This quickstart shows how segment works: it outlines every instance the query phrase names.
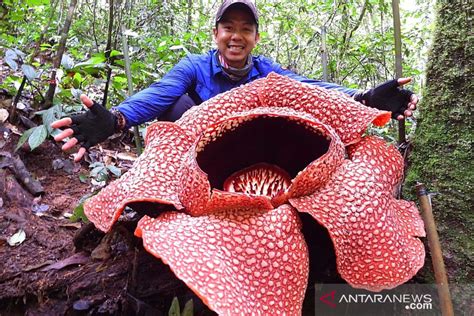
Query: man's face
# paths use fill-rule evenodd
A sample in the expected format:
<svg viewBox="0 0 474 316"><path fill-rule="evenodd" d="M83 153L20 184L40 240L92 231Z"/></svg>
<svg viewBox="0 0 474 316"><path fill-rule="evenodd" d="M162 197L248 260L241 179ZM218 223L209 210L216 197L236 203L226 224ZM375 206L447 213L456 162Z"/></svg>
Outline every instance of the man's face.
<svg viewBox="0 0 474 316"><path fill-rule="evenodd" d="M259 40L259 35L257 31L257 27L250 12L242 8L236 7L232 7L227 10L222 18L218 23L217 28L213 29L214 36L214 40L217 45L219 51L224 58L228 65L236 68L240 68L244 67L248 56Z"/></svg>

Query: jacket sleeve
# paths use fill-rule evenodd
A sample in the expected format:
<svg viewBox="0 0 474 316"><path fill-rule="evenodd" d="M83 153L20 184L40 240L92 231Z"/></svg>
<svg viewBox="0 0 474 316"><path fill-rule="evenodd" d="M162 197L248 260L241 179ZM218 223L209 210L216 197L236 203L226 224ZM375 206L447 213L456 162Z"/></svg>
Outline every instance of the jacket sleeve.
<svg viewBox="0 0 474 316"><path fill-rule="evenodd" d="M328 89L334 89L342 92L352 97L356 93L360 90L348 88L332 83L317 80L309 79L303 76L297 74L287 69L283 69L278 63L272 62L272 71L285 76L289 77L298 81L314 85Z"/></svg>
<svg viewBox="0 0 474 316"><path fill-rule="evenodd" d="M196 72L191 60L189 57L185 57L175 66L159 81L152 84L147 88L135 94L127 99L116 107L125 117L127 122L126 127L135 126L154 119L158 117L165 111L192 87L196 79Z"/></svg>

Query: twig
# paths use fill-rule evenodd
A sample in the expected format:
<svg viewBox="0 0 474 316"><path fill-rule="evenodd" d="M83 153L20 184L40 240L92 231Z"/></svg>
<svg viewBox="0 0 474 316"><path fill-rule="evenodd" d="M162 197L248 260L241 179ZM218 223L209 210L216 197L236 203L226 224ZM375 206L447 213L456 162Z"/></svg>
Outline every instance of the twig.
<svg viewBox="0 0 474 316"><path fill-rule="evenodd" d="M0 160L0 167L6 167L11 170L14 174L16 179L22 183L30 193L36 196L42 193L44 193L44 189L39 181L33 178L21 159L18 157L12 157L9 153L3 152L0 155L1 159Z"/></svg>

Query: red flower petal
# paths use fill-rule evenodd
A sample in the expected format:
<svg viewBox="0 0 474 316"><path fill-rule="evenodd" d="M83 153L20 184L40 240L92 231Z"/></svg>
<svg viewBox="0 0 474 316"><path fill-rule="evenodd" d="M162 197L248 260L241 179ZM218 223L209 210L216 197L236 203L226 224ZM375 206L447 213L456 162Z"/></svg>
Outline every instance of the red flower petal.
<svg viewBox="0 0 474 316"><path fill-rule="evenodd" d="M288 107L311 114L317 119L324 123L329 125L334 128L344 144L351 144L360 140L363 133L370 123L380 126L384 125L390 121L391 113L367 107L354 100L350 97L339 91L326 89L312 85L299 82L287 77L279 75L275 73L270 73L265 80L264 85L260 94L261 101L265 106L274 107Z"/></svg>
<svg viewBox="0 0 474 316"><path fill-rule="evenodd" d="M289 200L300 211L309 213L319 222L327 228L335 246L339 273L352 286L375 291L392 288L411 279L423 265L425 253L423 245L419 239L413 236L425 236L422 220L414 203L395 200L392 194L393 182L383 180L389 178L386 173L391 172L395 178L401 172L396 161L400 159L398 151L386 148L385 142L370 137L351 149L356 162L346 161L325 186L312 195ZM383 159L377 158L382 153Z"/></svg>
<svg viewBox="0 0 474 316"><path fill-rule="evenodd" d="M387 190L391 190L402 181L404 166L404 162L403 158L395 147L386 143L383 139L375 137L365 137L358 143L347 147L350 160L359 164L364 164L373 169L377 182L384 185Z"/></svg>
<svg viewBox="0 0 474 316"><path fill-rule="evenodd" d="M179 279L183 280L212 310L223 315L257 315L261 314L296 315L300 313L305 292L308 274L308 257L306 245L300 231L301 227L296 211L290 205L283 205L277 209L267 212L254 210L224 211L207 216L193 217L183 213L171 212L163 214L156 219L145 217L140 220L135 234L143 239L146 250L170 266Z"/></svg>
<svg viewBox="0 0 474 316"><path fill-rule="evenodd" d="M98 194L87 201L84 206L84 210L87 217L98 228L105 232L109 230L119 217L127 203L143 201L174 205L178 209L183 208L177 196L177 185L178 173L183 163L184 155L192 142L192 138L188 136L184 130L174 123L162 122L149 127L147 133L147 147L131 169L119 179L111 183Z"/></svg>
<svg viewBox="0 0 474 316"><path fill-rule="evenodd" d="M240 112L249 110L263 105L260 100L259 93L262 86L266 79L262 78L254 81L250 83L220 94L195 107L193 107L189 110L176 122L190 133L196 137L212 125L228 117Z"/></svg>

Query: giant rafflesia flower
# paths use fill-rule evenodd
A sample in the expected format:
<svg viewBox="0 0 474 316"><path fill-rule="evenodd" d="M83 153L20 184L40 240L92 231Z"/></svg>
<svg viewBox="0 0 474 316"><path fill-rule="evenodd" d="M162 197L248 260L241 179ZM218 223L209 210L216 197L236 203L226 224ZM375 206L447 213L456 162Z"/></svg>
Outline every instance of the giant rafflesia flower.
<svg viewBox="0 0 474 316"><path fill-rule="evenodd" d="M301 83L272 73L267 77L217 96L190 110L176 123L160 122L148 127L145 151L128 172L85 204L86 216L101 230L108 232L128 203L145 201L168 205L170 210L153 219L145 215L139 222L135 234L142 239L146 249L171 267L176 276L182 280L213 310L221 314L279 314L296 315L300 313L308 279L308 251L302 233L298 212L307 212L328 230L336 251L338 272L351 286L376 291L392 288L410 279L423 265L425 252L421 242L416 236L425 236L422 222L414 203L394 199L394 189L402 179L403 161L397 150L379 138L362 135L369 124L384 125L390 120L390 113L366 107L338 92Z"/></svg>

